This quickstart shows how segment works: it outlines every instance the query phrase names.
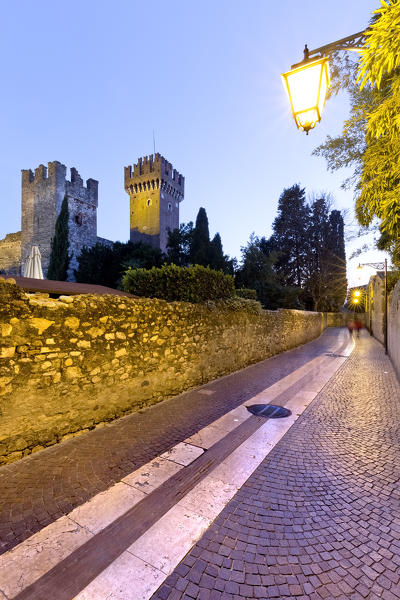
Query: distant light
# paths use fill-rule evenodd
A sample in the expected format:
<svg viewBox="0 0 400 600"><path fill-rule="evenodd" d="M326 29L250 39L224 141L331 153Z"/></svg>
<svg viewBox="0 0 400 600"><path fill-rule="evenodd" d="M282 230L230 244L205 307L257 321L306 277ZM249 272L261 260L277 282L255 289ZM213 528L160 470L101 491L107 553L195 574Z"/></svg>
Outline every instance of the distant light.
<svg viewBox="0 0 400 600"><path fill-rule="evenodd" d="M354 295L356 298L360 296L361 292L358 290L356 290L352 293L354 293Z"/></svg>
<svg viewBox="0 0 400 600"><path fill-rule="evenodd" d="M308 134L309 130L315 127L316 123L321 120L321 116L330 82L329 67L329 60L327 56L318 60L304 63L294 67L289 72L281 74L288 94L291 105L292 112L297 126Z"/></svg>

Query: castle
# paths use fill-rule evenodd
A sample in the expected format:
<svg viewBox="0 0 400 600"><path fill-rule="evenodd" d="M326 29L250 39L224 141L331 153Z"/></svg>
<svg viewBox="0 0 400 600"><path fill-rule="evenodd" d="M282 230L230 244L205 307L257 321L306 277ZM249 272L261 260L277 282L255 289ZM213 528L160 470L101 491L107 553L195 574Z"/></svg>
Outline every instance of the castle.
<svg viewBox="0 0 400 600"><path fill-rule="evenodd" d="M60 211L63 198L67 197L69 212L69 252L71 256L67 280L74 281L74 271L78 266L78 258L84 246L91 247L97 243L112 246L113 242L97 236L98 180L88 179L85 186L81 177L75 168L71 168L70 182L66 179L67 167L58 161L48 162L48 167L41 165L33 171L22 169L21 219L21 232L8 234L0 242L0 270L10 275L19 275L24 273L24 265L33 245L39 246L42 258L42 267L45 278L48 270L51 248L51 240L54 235L56 219ZM139 158L137 164L125 168L125 191L130 195L130 240L134 242L140 241L148 243L165 252L168 238L168 231L179 227L179 204L184 198L184 177L178 173L166 159L158 153L143 158Z"/></svg>

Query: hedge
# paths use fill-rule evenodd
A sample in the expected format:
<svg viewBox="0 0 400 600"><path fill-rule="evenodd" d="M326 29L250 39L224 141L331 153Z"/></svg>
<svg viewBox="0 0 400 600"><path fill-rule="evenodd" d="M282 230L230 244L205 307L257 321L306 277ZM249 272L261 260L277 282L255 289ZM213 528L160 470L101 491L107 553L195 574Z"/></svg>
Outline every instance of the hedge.
<svg viewBox="0 0 400 600"><path fill-rule="evenodd" d="M130 269L123 275L122 284L125 291L138 296L163 299L169 301L185 301L195 303L203 302L209 300L227 299L235 296L234 280L232 276L225 274L221 271L217 271L198 265L187 267L181 267L171 264L160 268L144 269Z"/></svg>
<svg viewBox="0 0 400 600"><path fill-rule="evenodd" d="M237 289L236 290L236 294L238 297L253 300L257 300L257 291L253 289L247 288L239 288Z"/></svg>

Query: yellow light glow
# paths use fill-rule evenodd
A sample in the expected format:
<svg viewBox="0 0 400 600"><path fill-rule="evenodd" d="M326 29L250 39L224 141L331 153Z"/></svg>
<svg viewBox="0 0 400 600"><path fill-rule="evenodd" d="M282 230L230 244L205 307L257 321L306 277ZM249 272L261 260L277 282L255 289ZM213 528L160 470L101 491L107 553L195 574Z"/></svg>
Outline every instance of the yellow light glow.
<svg viewBox="0 0 400 600"><path fill-rule="evenodd" d="M292 111L297 127L307 132L321 120L322 110L324 106L327 92L330 82L328 57L324 58L301 65L281 75L288 94L291 105Z"/></svg>
<svg viewBox="0 0 400 600"><path fill-rule="evenodd" d="M360 301L358 300L360 299L356 298L352 301L356 304Z"/></svg>
<svg viewBox="0 0 400 600"><path fill-rule="evenodd" d="M357 290L353 292L353 293L355 297L359 297L361 292Z"/></svg>

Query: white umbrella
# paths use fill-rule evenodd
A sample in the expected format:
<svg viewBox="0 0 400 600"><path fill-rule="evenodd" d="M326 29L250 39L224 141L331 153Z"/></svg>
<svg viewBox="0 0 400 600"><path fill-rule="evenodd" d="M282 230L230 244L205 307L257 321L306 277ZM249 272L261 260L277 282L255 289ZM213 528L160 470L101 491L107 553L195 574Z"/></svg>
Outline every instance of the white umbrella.
<svg viewBox="0 0 400 600"><path fill-rule="evenodd" d="M41 264L41 257L40 252L38 246L32 246L31 253L27 258L25 264L24 273L24 277L34 278L39 279L43 279L43 274Z"/></svg>

